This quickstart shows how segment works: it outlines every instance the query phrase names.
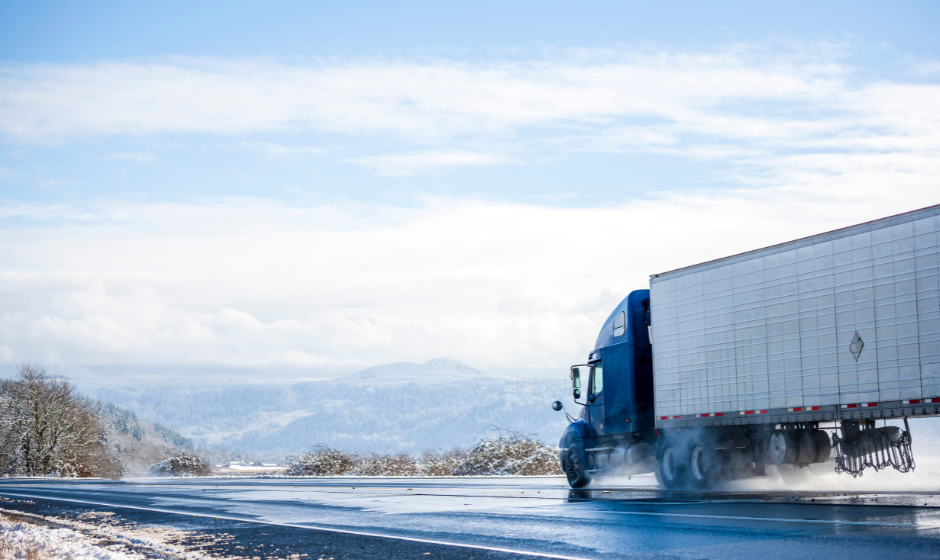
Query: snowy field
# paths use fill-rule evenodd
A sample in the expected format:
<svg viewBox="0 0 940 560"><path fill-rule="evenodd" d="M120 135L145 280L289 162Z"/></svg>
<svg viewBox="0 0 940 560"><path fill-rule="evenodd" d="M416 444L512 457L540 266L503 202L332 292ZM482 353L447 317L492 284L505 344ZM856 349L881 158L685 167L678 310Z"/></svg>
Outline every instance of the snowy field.
<svg viewBox="0 0 940 560"><path fill-rule="evenodd" d="M16 519L8 515L0 514L0 557L4 560L18 558L29 558L39 560L51 559L98 560L122 560L144 558L141 554L131 554L98 546L99 541L67 528L53 528L40 524L38 520L25 521Z"/></svg>
<svg viewBox="0 0 940 560"><path fill-rule="evenodd" d="M149 527L117 521L110 512L85 512L74 518L38 515L0 508L0 560L26 559L33 560L140 560L156 558L174 558L198 560L212 557L193 549L192 544L183 546L183 542L202 544L225 541L228 534L211 535L162 527Z"/></svg>

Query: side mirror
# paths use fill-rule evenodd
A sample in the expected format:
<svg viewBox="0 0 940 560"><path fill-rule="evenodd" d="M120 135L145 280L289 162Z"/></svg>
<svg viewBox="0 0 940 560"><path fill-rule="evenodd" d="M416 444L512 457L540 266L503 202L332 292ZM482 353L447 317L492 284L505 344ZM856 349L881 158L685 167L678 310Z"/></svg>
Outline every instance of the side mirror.
<svg viewBox="0 0 940 560"><path fill-rule="evenodd" d="M555 411L561 411L563 407L562 403L557 400L552 403L552 409Z"/></svg>
<svg viewBox="0 0 940 560"><path fill-rule="evenodd" d="M575 388L573 391L573 395L575 399L580 399L581 397L581 392L580 388Z"/></svg>

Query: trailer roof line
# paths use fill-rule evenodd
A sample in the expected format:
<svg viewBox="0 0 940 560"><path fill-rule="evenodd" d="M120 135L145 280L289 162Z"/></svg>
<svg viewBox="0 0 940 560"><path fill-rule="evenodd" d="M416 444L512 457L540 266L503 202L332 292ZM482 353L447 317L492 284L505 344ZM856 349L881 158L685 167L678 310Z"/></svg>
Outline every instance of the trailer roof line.
<svg viewBox="0 0 940 560"><path fill-rule="evenodd" d="M872 231L928 217L940 215L940 205L935 205L858 224L782 243L692 265L657 274L650 275L651 283L658 280L685 275L693 272L731 264L759 256L773 254L786 250L794 249L842 238L865 230Z"/></svg>

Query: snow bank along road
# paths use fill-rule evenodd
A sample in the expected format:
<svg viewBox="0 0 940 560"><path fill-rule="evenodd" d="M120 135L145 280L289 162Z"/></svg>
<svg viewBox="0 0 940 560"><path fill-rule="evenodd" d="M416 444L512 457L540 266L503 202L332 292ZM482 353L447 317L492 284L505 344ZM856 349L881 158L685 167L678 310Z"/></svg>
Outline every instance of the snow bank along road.
<svg viewBox="0 0 940 560"><path fill-rule="evenodd" d="M588 490L569 491L563 478L342 478L306 479L267 478L137 479L117 482L22 479L0 479L0 508L65 516L91 511L110 511L129 522L207 533L228 533L227 540L204 550L206 554L267 558L306 554L306 558L522 558L529 556L580 558L741 558L752 560L776 558L940 558L940 492L767 492L749 491L697 493L660 492L647 477L601 482Z"/></svg>

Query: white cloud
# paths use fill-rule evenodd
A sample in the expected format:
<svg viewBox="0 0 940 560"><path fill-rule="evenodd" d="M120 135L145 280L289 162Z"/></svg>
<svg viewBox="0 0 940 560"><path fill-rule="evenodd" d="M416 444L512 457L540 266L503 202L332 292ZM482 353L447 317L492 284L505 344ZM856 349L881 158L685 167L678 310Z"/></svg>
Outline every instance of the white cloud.
<svg viewBox="0 0 940 560"><path fill-rule="evenodd" d="M275 158L292 158L306 155L321 156L332 151L327 147L303 145L297 146L287 145L269 142L245 142L244 146L262 151L267 156Z"/></svg>
<svg viewBox="0 0 940 560"><path fill-rule="evenodd" d="M207 364L252 366L361 367L398 360L420 361L444 355L490 369L564 368L590 351L601 321L628 291L647 286L647 275L938 202L934 182L904 175L847 175L844 180L830 181L821 189L814 182L727 192L686 192L604 208L568 208L434 198L418 209L372 206L296 207L264 200L236 199L202 205L111 202L89 209L18 207L4 215L60 217L60 227L16 226L0 230L0 338L6 348L0 358L10 362L30 360L68 364Z"/></svg>
<svg viewBox="0 0 940 560"><path fill-rule="evenodd" d="M113 134L138 135L187 132L235 134L285 130L373 137L392 136L402 141L399 152L371 157L344 155L386 171L381 159L439 167L442 159L416 156L422 153L480 153L483 144L492 163L543 157L545 150L665 151L705 158L732 157L747 151L830 151L937 150L940 88L937 83L891 83L853 78L853 70L827 49L792 48L771 53L765 48L735 45L701 54L629 47L557 52L522 62L499 60L471 63L448 60L332 60L293 65L271 60L174 59L156 63L103 63L79 65L16 65L0 69L0 133L19 142L44 142ZM321 155L321 147L255 143L271 155Z"/></svg>
<svg viewBox="0 0 940 560"><path fill-rule="evenodd" d="M361 164L373 169L381 175L394 176L406 176L420 170L469 166L489 165L511 163L512 159L503 155L455 151L445 152L425 152L352 158L348 161Z"/></svg>
<svg viewBox="0 0 940 560"><path fill-rule="evenodd" d="M682 191L607 207L573 208L433 198L419 208L361 205L300 207L252 198L176 204L105 202L81 207L15 202L0 206L0 218L13 218L0 232L0 360L94 363L272 365L351 367L446 356L489 368L561 368L584 357L610 308L654 273L940 202L940 85L855 80L850 69L824 53L769 55L737 47L701 56L661 51L579 51L523 63L335 61L293 66L269 61L174 60L165 63L17 66L0 71L0 131L17 142L69 140L98 135L191 132L231 134L286 130L394 139L395 153L371 154L304 144L248 143L273 157L334 157L368 166L378 173L404 175L422 170L528 161L575 152L649 152L731 163L727 176L743 187L732 191Z"/></svg>

